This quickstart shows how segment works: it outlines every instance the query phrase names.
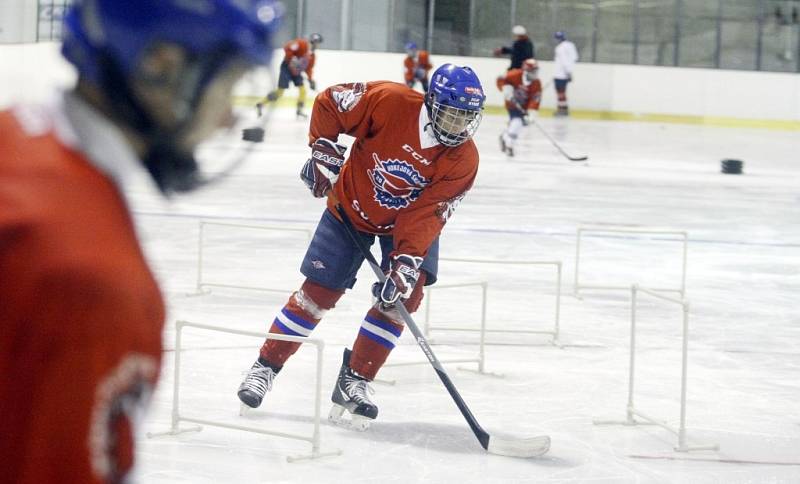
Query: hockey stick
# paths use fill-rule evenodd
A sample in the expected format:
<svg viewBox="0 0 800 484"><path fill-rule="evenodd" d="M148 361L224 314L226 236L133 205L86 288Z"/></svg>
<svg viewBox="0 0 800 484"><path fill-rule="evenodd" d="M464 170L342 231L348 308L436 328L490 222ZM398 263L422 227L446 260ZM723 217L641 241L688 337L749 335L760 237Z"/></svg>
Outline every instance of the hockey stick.
<svg viewBox="0 0 800 484"><path fill-rule="evenodd" d="M536 121L532 119L531 124L535 125L541 132L553 145L561 154L571 161L584 161L588 160L588 156L586 155L575 156L571 155L565 151L553 137L539 125Z"/></svg>
<svg viewBox="0 0 800 484"><path fill-rule="evenodd" d="M401 301L397 301L396 308L416 339L418 344L435 370L483 448L492 454L515 457L534 457L542 455L549 450L550 439L547 435L524 439L504 438L492 436L481 427L450 379L445 370L434 354L426 339ZM337 201L336 208L343 221L348 234L359 250L366 259L380 282L384 282L386 277L372 254L359 237L353 224L341 205Z"/></svg>

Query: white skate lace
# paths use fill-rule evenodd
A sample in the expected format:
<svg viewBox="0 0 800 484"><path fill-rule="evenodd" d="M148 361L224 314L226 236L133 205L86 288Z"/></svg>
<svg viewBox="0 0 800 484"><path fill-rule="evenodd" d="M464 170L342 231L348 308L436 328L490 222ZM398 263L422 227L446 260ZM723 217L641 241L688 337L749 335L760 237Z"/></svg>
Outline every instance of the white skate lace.
<svg viewBox="0 0 800 484"><path fill-rule="evenodd" d="M275 373L272 368L258 364L258 367L252 368L244 373L247 375L243 384L246 387L257 392L262 396L272 389L273 380L275 376Z"/></svg>
<svg viewBox="0 0 800 484"><path fill-rule="evenodd" d="M366 380L354 379L347 379L345 382L345 386L347 393L351 399L355 400L358 403L367 403L371 405L375 405L368 396L375 393L374 389L370 386Z"/></svg>

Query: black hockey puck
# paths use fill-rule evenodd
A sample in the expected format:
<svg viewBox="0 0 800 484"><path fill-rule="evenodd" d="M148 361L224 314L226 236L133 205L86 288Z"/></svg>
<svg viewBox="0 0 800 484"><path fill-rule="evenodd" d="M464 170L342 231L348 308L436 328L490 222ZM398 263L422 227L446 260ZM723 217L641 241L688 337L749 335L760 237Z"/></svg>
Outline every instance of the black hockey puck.
<svg viewBox="0 0 800 484"><path fill-rule="evenodd" d="M723 159L721 162L721 172L725 174L742 174L743 161L735 159Z"/></svg>
<svg viewBox="0 0 800 484"><path fill-rule="evenodd" d="M265 132L263 128L259 127L249 128L243 130L242 136L242 140L257 143L262 142L264 139Z"/></svg>

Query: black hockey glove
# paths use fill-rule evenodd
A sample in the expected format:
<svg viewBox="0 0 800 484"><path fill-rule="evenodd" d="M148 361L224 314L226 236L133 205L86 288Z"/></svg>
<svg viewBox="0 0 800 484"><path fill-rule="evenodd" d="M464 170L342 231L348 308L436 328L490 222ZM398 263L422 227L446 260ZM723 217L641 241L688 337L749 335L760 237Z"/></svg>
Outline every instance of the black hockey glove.
<svg viewBox="0 0 800 484"><path fill-rule="evenodd" d="M390 270L382 286L378 295L383 309L388 309L394 306L398 299L405 300L411 296L415 285L419 279L420 273L419 268L424 258L403 254L392 256L390 263Z"/></svg>
<svg viewBox="0 0 800 484"><path fill-rule="evenodd" d="M309 86L311 90L316 91L316 81L313 79L308 79Z"/></svg>
<svg viewBox="0 0 800 484"><path fill-rule="evenodd" d="M312 152L311 156L304 165L301 171L300 177L315 197L320 198L325 197L338 179L340 170L344 162L344 154L347 148L324 138L318 138L312 146Z"/></svg>

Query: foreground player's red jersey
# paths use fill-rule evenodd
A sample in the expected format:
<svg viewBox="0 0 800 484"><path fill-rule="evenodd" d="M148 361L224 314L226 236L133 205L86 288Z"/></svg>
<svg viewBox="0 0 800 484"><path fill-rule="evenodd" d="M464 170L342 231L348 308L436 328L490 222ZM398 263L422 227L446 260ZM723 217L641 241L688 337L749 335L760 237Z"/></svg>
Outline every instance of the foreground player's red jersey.
<svg viewBox="0 0 800 484"><path fill-rule="evenodd" d="M298 38L287 42L284 46L284 62L294 71L293 75L299 75L305 71L309 79L312 79L315 60L315 53L310 50L309 42L303 38Z"/></svg>
<svg viewBox="0 0 800 484"><path fill-rule="evenodd" d="M517 105L525 110L529 109L538 110L540 105L542 90L540 79L535 79L527 85L523 82L524 72L520 69L512 69L507 72L505 76L498 77L497 82L498 89L502 90L505 85L509 85L513 87L514 91L514 96L512 100L506 100L505 104L507 109L518 109Z"/></svg>
<svg viewBox="0 0 800 484"><path fill-rule="evenodd" d="M478 152L471 139L456 147L448 147L438 143L433 136L422 95L401 84L386 81L333 85L318 95L314 105L309 136L311 142L321 137L336 140L341 132L356 138L333 191L360 231L376 234L391 234L394 239L394 252L424 257L432 241L438 236L450 215L473 183L478 169ZM329 198L328 207L335 213L335 201Z"/></svg>
<svg viewBox="0 0 800 484"><path fill-rule="evenodd" d="M113 181L92 165L87 158L57 138L48 118L0 112L0 412L0 458L3 462L0 481L18 483L79 483L122 482L133 464L134 426L138 412L148 399L159 372L164 311L162 297L141 252L126 204Z"/></svg>

